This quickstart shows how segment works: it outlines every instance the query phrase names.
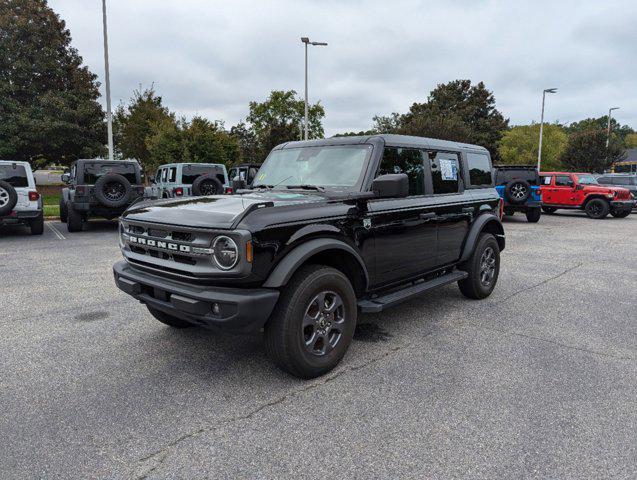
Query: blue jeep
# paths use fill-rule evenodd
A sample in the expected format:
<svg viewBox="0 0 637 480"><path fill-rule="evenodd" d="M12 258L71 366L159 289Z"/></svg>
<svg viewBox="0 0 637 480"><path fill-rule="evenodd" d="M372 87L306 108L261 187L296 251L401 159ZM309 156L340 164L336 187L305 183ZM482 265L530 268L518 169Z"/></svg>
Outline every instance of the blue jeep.
<svg viewBox="0 0 637 480"><path fill-rule="evenodd" d="M516 212L525 212L528 221L534 223L538 222L541 216L541 201L540 178L536 167L532 166L519 166L506 165L502 166L494 166L496 190L504 201L504 213L507 215L512 215Z"/></svg>

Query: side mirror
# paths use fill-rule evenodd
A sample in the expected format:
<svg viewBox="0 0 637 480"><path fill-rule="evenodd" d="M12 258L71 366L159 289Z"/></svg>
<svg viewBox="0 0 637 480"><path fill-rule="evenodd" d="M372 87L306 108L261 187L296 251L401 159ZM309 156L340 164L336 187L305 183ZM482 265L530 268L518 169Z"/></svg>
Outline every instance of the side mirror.
<svg viewBox="0 0 637 480"><path fill-rule="evenodd" d="M575 187L576 190L582 190L584 189L584 185L580 184L577 184Z"/></svg>
<svg viewBox="0 0 637 480"><path fill-rule="evenodd" d="M372 189L377 198L403 198L408 196L409 192L409 180L407 175L403 173L398 174L388 174L382 175L373 180Z"/></svg>
<svg viewBox="0 0 637 480"><path fill-rule="evenodd" d="M61 181L64 183L68 183L70 179L70 175L69 173L65 173L61 175Z"/></svg>
<svg viewBox="0 0 637 480"><path fill-rule="evenodd" d="M238 177L234 177L236 178L232 180L232 186L233 192L237 192L239 190L246 189L247 185L245 180L239 179Z"/></svg>

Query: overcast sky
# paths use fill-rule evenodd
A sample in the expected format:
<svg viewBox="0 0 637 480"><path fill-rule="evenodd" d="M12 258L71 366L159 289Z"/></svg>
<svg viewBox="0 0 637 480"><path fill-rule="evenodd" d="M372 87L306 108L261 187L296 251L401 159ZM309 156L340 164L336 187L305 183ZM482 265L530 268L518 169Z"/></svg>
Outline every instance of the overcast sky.
<svg viewBox="0 0 637 480"><path fill-rule="evenodd" d="M144 88L153 84L170 109L189 117L195 114L225 121L228 128L247 116L248 101L265 99L272 89L293 89L303 95L303 49L300 36L329 43L328 47L310 47L310 102L321 101L326 110L325 129L328 136L338 132L369 129L373 115L407 111L412 102L425 100L432 87L461 77L483 82L494 92L498 109L515 124L539 121L542 88L558 87L558 93L547 98L545 120L567 122L604 115L610 106L622 107L613 113L620 123L637 128L637 1L542 2L489 1L467 0L453 2L324 0L320 1L107 0L112 97L114 105L129 98L140 83ZM50 0L50 5L66 21L76 47L92 71L103 81L104 73L100 0Z"/></svg>

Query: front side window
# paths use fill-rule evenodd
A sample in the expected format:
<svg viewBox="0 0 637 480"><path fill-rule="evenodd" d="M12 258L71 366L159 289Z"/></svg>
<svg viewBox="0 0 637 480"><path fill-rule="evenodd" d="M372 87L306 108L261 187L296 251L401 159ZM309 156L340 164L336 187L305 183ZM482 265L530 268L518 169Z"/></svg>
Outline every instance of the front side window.
<svg viewBox="0 0 637 480"><path fill-rule="evenodd" d="M541 176L541 184L544 185L549 185L551 184L552 176L548 175L549 176Z"/></svg>
<svg viewBox="0 0 637 480"><path fill-rule="evenodd" d="M467 165L469 172L469 178L470 184L475 186L492 185L493 182L492 175L491 163L488 156L485 154L467 153Z"/></svg>
<svg viewBox="0 0 637 480"><path fill-rule="evenodd" d="M457 193L459 190L459 162L456 154L444 153L432 153L430 155L430 165L432 177L433 189L433 194L446 194Z"/></svg>
<svg viewBox="0 0 637 480"><path fill-rule="evenodd" d="M406 173L409 179L409 196L424 195L424 174L423 151L416 149L386 147L383 156L377 175Z"/></svg>
<svg viewBox="0 0 637 480"><path fill-rule="evenodd" d="M573 186L573 182L570 176L566 175L556 175L555 180L555 186L558 186L569 187Z"/></svg>
<svg viewBox="0 0 637 480"><path fill-rule="evenodd" d="M17 188L21 188L28 187L28 179L26 170L24 166L16 164L4 164L0 166L0 180L4 181Z"/></svg>
<svg viewBox="0 0 637 480"><path fill-rule="evenodd" d="M165 168L161 170L161 179L162 183L166 182L167 180L167 168L166 170Z"/></svg>
<svg viewBox="0 0 637 480"><path fill-rule="evenodd" d="M172 167L168 169L168 182L175 182L176 180L176 167Z"/></svg>
<svg viewBox="0 0 637 480"><path fill-rule="evenodd" d="M272 151L258 171L258 175L253 184L254 187L279 188L283 189L306 186L345 189L357 188L361 184L369 157L372 151L372 145L349 145L347 146L322 146L282 149Z"/></svg>
<svg viewBox="0 0 637 480"><path fill-rule="evenodd" d="M118 163L87 163L84 168L84 183L86 184L93 185L102 176L112 173L121 175L127 179L133 185L138 183L136 170L134 164Z"/></svg>

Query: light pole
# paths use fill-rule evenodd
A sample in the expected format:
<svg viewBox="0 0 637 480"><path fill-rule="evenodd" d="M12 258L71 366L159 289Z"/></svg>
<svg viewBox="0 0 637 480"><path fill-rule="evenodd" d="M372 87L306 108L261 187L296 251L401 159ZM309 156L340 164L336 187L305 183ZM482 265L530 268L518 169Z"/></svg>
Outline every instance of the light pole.
<svg viewBox="0 0 637 480"><path fill-rule="evenodd" d="M621 107L611 107L613 108L609 108L608 118L607 135L606 148L610 147L609 146L609 144L611 129L611 112L620 108Z"/></svg>
<svg viewBox="0 0 637 480"><path fill-rule="evenodd" d="M308 37L302 37L301 40L305 47L305 97L304 120L304 139L308 141L308 45L319 46L327 46L327 43L323 42L311 42Z"/></svg>
<svg viewBox="0 0 637 480"><path fill-rule="evenodd" d="M545 99L546 93L556 93L557 88L550 88L548 89L544 89L542 98L541 119L540 125L539 142L538 154L537 169L539 173L541 166L542 141L543 129L544 107L545 103Z"/></svg>
<svg viewBox="0 0 637 480"><path fill-rule="evenodd" d="M113 142L112 119L110 87L109 65L108 52L108 46L107 23L105 0L102 0L103 26L104 55L105 69L105 86L106 92L107 114L108 147L109 160L113 162Z"/></svg>

